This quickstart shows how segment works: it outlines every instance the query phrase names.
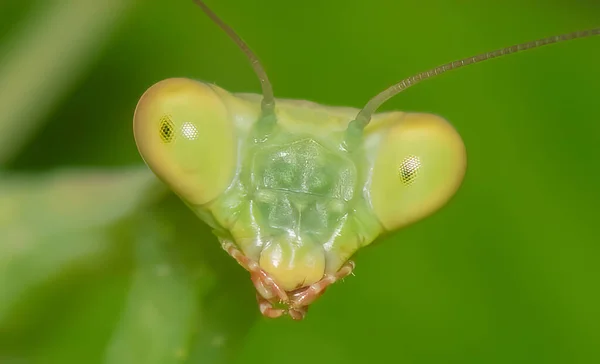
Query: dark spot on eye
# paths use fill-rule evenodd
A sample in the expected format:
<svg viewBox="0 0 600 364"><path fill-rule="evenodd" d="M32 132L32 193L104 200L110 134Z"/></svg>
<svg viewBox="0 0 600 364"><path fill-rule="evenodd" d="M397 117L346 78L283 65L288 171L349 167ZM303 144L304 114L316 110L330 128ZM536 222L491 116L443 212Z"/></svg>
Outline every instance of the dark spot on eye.
<svg viewBox="0 0 600 364"><path fill-rule="evenodd" d="M418 175L418 172L421 166L421 163L418 157L410 155L406 157L402 162L399 168L399 174L400 178L403 183L408 185L414 182L414 181Z"/></svg>
<svg viewBox="0 0 600 364"><path fill-rule="evenodd" d="M168 143L172 142L175 136L174 129L174 125L170 117L171 116L163 116L160 120L159 129L159 133L160 137L163 142L164 143Z"/></svg>

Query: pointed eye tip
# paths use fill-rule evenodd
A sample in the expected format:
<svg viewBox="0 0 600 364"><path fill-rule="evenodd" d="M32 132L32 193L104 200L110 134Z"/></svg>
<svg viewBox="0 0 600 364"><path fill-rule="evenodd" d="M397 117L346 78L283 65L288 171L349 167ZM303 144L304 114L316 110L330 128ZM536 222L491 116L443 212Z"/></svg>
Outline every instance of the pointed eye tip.
<svg viewBox="0 0 600 364"><path fill-rule="evenodd" d="M385 136L382 145L378 151L375 162L371 190L372 203L375 212L386 229L394 230L419 220L435 212L448 202L462 184L466 170L467 158L465 145L459 133L444 119L438 116L429 114L406 114L403 118L382 132Z"/></svg>

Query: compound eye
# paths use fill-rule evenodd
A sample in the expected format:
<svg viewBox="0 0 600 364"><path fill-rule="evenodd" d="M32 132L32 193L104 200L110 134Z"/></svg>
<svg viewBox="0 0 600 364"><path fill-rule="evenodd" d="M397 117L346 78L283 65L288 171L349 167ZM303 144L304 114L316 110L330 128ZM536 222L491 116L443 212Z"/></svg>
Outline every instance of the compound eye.
<svg viewBox="0 0 600 364"><path fill-rule="evenodd" d="M380 131L385 135L375 158L370 192L372 205L377 216L387 230L394 230L428 216L443 206L455 193L462 182L466 168L466 151L461 137L449 123L440 117L429 114L402 114L397 121L389 123L389 127Z"/></svg>
<svg viewBox="0 0 600 364"><path fill-rule="evenodd" d="M421 166L421 162L418 156L411 155L407 155L401 163L398 169L400 180L406 185L413 183L417 177L417 175Z"/></svg>
<svg viewBox="0 0 600 364"><path fill-rule="evenodd" d="M161 81L149 88L138 102L134 117L134 136L139 152L151 170L185 200L192 204L203 204L215 198L227 188L235 172L236 138L232 121L224 103L211 87L203 83L183 78L175 78Z"/></svg>

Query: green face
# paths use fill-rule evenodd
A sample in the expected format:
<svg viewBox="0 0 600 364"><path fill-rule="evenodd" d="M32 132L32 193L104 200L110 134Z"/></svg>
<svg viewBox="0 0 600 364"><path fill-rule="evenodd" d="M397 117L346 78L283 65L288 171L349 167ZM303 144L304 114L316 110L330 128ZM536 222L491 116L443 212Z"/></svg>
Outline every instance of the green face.
<svg viewBox="0 0 600 364"><path fill-rule="evenodd" d="M303 102L278 100L275 112L277 123L266 129L261 119L259 95L233 95L215 86L187 79L169 79L152 86L139 101L134 120L135 137L140 152L151 169L167 184L206 222L212 226L220 239L232 242L246 257L255 262L287 293L310 286L339 271L358 249L371 243L384 231L392 231L432 213L444 204L458 188L465 172L466 154L461 138L445 120L430 114L389 113L375 116L366 130L360 147L350 151L343 145L348 124L359 110L327 107Z"/></svg>
<svg viewBox="0 0 600 364"><path fill-rule="evenodd" d="M444 118L429 114L395 112L374 114L375 110L390 97L419 82L453 69L520 51L562 41L600 34L600 28L552 37L490 52L450 63L408 78L376 95L362 110L324 106L308 102L274 99L269 81L257 58L233 31L199 0L194 1L245 51L261 83L264 95L231 94L217 86L182 78L164 80L149 88L139 101L134 118L134 132L139 151L150 168L203 220L213 228L224 249L248 271L255 286L260 310L267 317L277 317L287 313L295 319L301 319L309 306L328 286L352 272L354 264L350 259L357 250L371 243L383 233L397 230L431 214L443 206L459 188L466 170L466 150L460 136Z"/></svg>

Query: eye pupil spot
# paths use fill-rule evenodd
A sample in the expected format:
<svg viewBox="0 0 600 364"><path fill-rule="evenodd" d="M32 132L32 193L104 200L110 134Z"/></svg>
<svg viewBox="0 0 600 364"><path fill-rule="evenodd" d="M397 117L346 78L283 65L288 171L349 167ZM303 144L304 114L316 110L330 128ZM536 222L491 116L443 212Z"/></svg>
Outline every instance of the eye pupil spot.
<svg viewBox="0 0 600 364"><path fill-rule="evenodd" d="M168 116L163 116L160 120L159 129L159 133L160 137L163 142L164 143L168 143L172 142L175 136L174 129L174 125L170 117Z"/></svg>
<svg viewBox="0 0 600 364"><path fill-rule="evenodd" d="M418 175L418 172L421 166L421 162L419 158L411 155L405 158L402 162L399 168L399 175L401 180L404 184L408 185L412 184Z"/></svg>

